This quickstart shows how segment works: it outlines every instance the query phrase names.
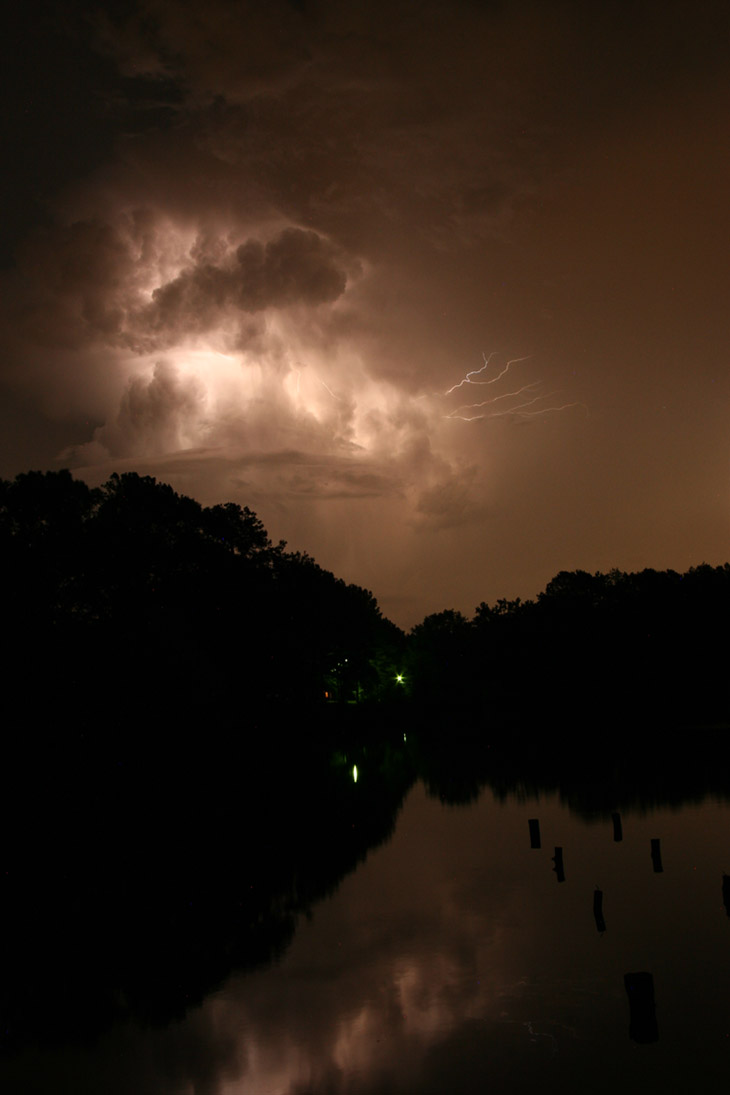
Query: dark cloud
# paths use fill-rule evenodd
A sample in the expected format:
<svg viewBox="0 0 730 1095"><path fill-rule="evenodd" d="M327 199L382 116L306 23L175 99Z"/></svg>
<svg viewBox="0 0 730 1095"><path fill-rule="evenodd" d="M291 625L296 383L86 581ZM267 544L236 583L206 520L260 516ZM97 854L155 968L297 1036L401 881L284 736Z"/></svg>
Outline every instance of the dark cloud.
<svg viewBox="0 0 730 1095"><path fill-rule="evenodd" d="M296 498L303 500L314 497L319 499L378 498L396 493L402 493L402 485L399 480L386 473L359 467L324 467L318 469L317 479L292 473L288 478L289 491Z"/></svg>
<svg viewBox="0 0 730 1095"><path fill-rule="evenodd" d="M453 528L469 523L485 515L485 506L479 489L478 470L474 465L469 467L449 468L446 474L435 483L419 492L414 508L414 521L418 526L436 529Z"/></svg>
<svg viewBox="0 0 730 1095"><path fill-rule="evenodd" d="M345 292L347 278L334 248L315 232L288 227L264 245L258 240L251 239L239 245L230 261L225 266L204 262L185 268L176 278L153 290L151 304L142 317L154 331L176 332L178 336L210 330L220 324L221 314L227 310L253 312L296 305L313 306L334 301Z"/></svg>
<svg viewBox="0 0 730 1095"><path fill-rule="evenodd" d="M186 445L186 434L200 414L205 395L201 385L194 377L180 378L173 365L159 360L154 366L151 378L137 377L131 379L122 397L115 421L97 431L95 441L102 444L111 457L138 456L142 457L184 449Z"/></svg>
<svg viewBox="0 0 730 1095"><path fill-rule="evenodd" d="M278 91L296 81L310 60L306 42L308 22L292 5L282 0L274 0L263 10L251 0L233 5L227 0L211 0L203 8L185 0L179 3L168 0L142 0L125 8L96 13L94 23L100 48L115 58L121 70L128 76L176 77L183 82L193 100L209 101L224 90L232 97L246 99L262 92Z"/></svg>
<svg viewBox="0 0 730 1095"><path fill-rule="evenodd" d="M10 277L7 322L13 325L13 334L33 343L50 346L66 344L75 347L97 337L110 342L121 332L125 316L130 280L133 282L135 261L130 239L108 222L98 219L85 219L43 230L32 235L21 251L15 275Z"/></svg>
<svg viewBox="0 0 730 1095"><path fill-rule="evenodd" d="M268 308L309 307L337 300L346 290L347 274L342 255L335 246L314 231L286 227L265 243L251 238L231 249L225 238L206 232L171 231L164 219L150 209L139 208L128 214L114 215L113 219L88 219L36 233L23 248L16 274L9 281L16 300L8 318L28 340L49 344L69 342L75 346L96 338L112 343L131 342L149 332L185 337L217 327L225 311L256 313ZM167 268L182 267L173 277L166 277ZM151 303L143 304L144 294L151 295ZM357 271L357 264L349 260L350 271Z"/></svg>

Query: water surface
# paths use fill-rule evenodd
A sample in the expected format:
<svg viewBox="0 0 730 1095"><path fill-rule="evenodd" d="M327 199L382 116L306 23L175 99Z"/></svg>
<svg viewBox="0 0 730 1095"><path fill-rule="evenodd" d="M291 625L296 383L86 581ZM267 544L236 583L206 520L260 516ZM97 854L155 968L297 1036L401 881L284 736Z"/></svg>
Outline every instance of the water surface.
<svg viewBox="0 0 730 1095"><path fill-rule="evenodd" d="M6 1057L0 1068L0 1082L6 1091L123 1095L440 1095L492 1090L503 1092L724 1092L730 1055L730 920L723 901L723 873L730 870L730 806L714 797L679 807L621 811L621 839L608 811L588 819L570 811L554 792L496 800L489 787L470 806L445 806L418 782L407 795L394 833L303 918L281 960L265 968L233 975L183 1018L161 1029L130 1017L85 1045L29 1046ZM650 973L654 997L636 1005L633 1025L624 975ZM529 819L539 819L541 848L531 847ZM562 848L564 880L555 871L555 847ZM364 773L351 793L365 794ZM53 997L53 983L39 988Z"/></svg>

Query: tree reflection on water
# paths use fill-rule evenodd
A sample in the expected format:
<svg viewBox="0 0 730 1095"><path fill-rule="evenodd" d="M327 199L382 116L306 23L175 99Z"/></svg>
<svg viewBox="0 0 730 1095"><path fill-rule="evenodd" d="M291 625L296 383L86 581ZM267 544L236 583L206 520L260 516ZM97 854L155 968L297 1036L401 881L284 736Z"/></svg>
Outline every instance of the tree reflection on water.
<svg viewBox="0 0 730 1095"><path fill-rule="evenodd" d="M220 735L181 736L177 731L152 735L138 731L49 735L8 757L2 811L5 840L2 1029L6 1053L26 1042L89 1037L127 1016L158 1025L178 1019L236 970L250 970L277 961L291 942L298 923L375 848L391 836L407 790L420 778L430 795L451 806L472 803L487 784L497 801L522 800L556 792L569 809L587 821L701 799L708 794L730 798L730 779L718 762L718 741L708 737L705 756L672 756L654 743L595 762L592 753L524 740L517 749L466 734L448 744L443 735L410 730L404 743L401 727L376 733L361 712L351 725L333 723L315 748L302 736L269 731L236 740Z"/></svg>

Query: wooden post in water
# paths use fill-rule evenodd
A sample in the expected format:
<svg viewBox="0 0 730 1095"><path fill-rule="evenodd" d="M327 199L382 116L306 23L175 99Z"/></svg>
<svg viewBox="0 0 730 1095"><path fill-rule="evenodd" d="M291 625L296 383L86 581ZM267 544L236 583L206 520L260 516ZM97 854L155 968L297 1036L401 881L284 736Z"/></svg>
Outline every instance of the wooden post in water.
<svg viewBox="0 0 730 1095"><path fill-rule="evenodd" d="M641 1044L645 1044L658 1041L658 1030L656 1018L653 979L652 974L647 972L626 973L624 979L630 1007L630 1020L629 1035L632 1040Z"/></svg>
<svg viewBox="0 0 730 1095"><path fill-rule="evenodd" d="M530 836L530 847L533 849L541 849L541 841L539 819L529 819L528 821Z"/></svg>
<svg viewBox="0 0 730 1095"><path fill-rule="evenodd" d="M561 846L556 846L554 855L552 858L555 865L554 866L553 870L556 874L558 883L565 882L564 866L563 863L563 850Z"/></svg>
<svg viewBox="0 0 730 1095"><path fill-rule="evenodd" d="M622 824L620 814L619 812L612 813L613 831L613 838L614 842L622 842Z"/></svg>
<svg viewBox="0 0 730 1095"><path fill-rule="evenodd" d="M663 873L663 868L661 855L660 838L651 838L651 857L653 865L653 869L655 873Z"/></svg>
<svg viewBox="0 0 730 1095"><path fill-rule="evenodd" d="M596 887L593 897L593 911L597 929L600 934L607 930L604 917L602 904L603 900L603 891Z"/></svg>

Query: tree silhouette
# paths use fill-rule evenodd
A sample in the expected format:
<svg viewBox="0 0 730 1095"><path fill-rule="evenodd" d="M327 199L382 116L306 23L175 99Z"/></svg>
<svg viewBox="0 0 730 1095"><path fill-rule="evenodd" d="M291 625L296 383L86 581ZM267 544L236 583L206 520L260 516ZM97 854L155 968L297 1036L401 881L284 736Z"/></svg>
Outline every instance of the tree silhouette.
<svg viewBox="0 0 730 1095"><path fill-rule="evenodd" d="M114 681L126 712L143 702L164 714L181 708L235 713L242 692L250 703L323 700L333 667L348 666L342 677L347 698L361 699L377 691L377 675L371 667L384 642L391 643L393 627L383 619L372 593L337 579L304 554L286 552L284 542L273 545L259 517L247 507L230 503L206 507L148 476L116 474L94 491L65 472L32 472L0 485L0 539L8 565L3 573L7 632L16 639L15 675L27 693L34 689L33 681L44 680L59 702L101 704Z"/></svg>

